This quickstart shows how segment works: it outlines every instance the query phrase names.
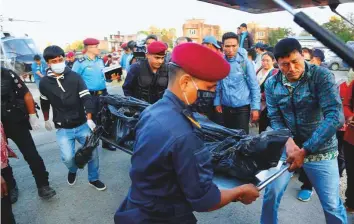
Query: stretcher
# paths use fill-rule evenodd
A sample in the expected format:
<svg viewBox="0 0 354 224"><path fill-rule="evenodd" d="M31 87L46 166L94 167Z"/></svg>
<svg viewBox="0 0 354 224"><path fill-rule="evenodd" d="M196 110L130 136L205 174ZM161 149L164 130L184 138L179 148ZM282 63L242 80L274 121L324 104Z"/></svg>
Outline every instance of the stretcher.
<svg viewBox="0 0 354 224"><path fill-rule="evenodd" d="M279 162L284 150L284 146L290 134L288 131L269 131L256 136L247 135L243 130L239 130L229 129L216 124L199 114L195 114L194 117L201 126L200 130L204 136L205 144L204 148L210 151L212 156L212 162L214 169L214 182L221 188L226 189L231 188L248 183L253 183L261 190L267 185L283 174L288 169ZM102 108L98 116L98 127L88 139L83 147L76 153L75 160L78 167L83 168L90 159L91 153L98 145L99 139L110 144L120 150L128 154L132 155L135 136L134 130L140 114L149 104L145 102L131 97L127 97L116 95L100 96L100 101Z"/></svg>

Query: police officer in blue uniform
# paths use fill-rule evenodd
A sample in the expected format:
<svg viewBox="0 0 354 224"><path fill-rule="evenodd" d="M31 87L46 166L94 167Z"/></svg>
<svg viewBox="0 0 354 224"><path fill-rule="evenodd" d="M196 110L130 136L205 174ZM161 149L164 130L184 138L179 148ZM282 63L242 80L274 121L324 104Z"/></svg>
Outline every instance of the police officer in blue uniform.
<svg viewBox="0 0 354 224"><path fill-rule="evenodd" d="M220 55L201 45L193 43L186 43L175 48L172 54L172 59L169 65L169 82L168 87L162 99L146 109L142 113L136 127L136 136L132 159L132 167L130 171L130 177L132 181L131 187L127 196L116 213L114 219L116 223L132 224L143 223L196 223L197 221L192 211L203 212L212 211L220 208L233 201L240 201L246 204L252 203L259 195L257 188L250 184L227 190L220 190L213 182L213 171L210 152L204 146L203 137L199 123L193 118L193 111L197 110L204 111L204 107L212 108L217 81L226 77L230 70L230 66Z"/></svg>
<svg viewBox="0 0 354 224"><path fill-rule="evenodd" d="M103 70L105 66L103 60L99 55L100 51L98 47L99 43L99 40L92 38L88 38L83 41L85 49L86 54L75 62L72 68L72 70L80 75L83 79L91 95L96 108L93 118L97 117L95 116L99 111L99 101L98 99L100 95L107 95L106 82L105 76ZM112 146L104 142L103 142L102 147L109 150L113 151L117 150ZM112 80L118 78L113 75Z"/></svg>

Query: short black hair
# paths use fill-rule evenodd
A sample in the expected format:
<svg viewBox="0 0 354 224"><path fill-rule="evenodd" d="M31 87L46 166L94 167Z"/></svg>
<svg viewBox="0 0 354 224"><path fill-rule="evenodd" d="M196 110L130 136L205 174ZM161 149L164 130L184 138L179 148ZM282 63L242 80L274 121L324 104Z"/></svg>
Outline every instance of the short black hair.
<svg viewBox="0 0 354 224"><path fill-rule="evenodd" d="M274 48L275 47L270 47L272 46L266 48L267 53L268 52L272 52L273 54Z"/></svg>
<svg viewBox="0 0 354 224"><path fill-rule="evenodd" d="M275 60L275 57L273 53L271 52L266 52L262 54L262 58L266 55L267 55L273 60Z"/></svg>
<svg viewBox="0 0 354 224"><path fill-rule="evenodd" d="M35 61L40 61L41 60L41 56L37 54L36 54L33 59Z"/></svg>
<svg viewBox="0 0 354 224"><path fill-rule="evenodd" d="M146 42L146 41L150 39L154 39L154 40L158 41L158 39L156 35L152 34L151 34L147 36L145 40L145 44Z"/></svg>
<svg viewBox="0 0 354 224"><path fill-rule="evenodd" d="M193 42L193 40L189 37L184 37L186 38L188 42Z"/></svg>
<svg viewBox="0 0 354 224"><path fill-rule="evenodd" d="M109 58L112 58L112 55L110 54L109 53L107 57Z"/></svg>
<svg viewBox="0 0 354 224"><path fill-rule="evenodd" d="M225 33L222 37L222 43L226 42L225 41L225 40L230 39L236 39L238 42L238 35L236 33L232 32L229 32Z"/></svg>
<svg viewBox="0 0 354 224"><path fill-rule="evenodd" d="M65 53L64 53L63 49L58 46L54 45L50 46L48 46L44 51L43 56L46 62L48 62L50 60L60 56L65 57Z"/></svg>
<svg viewBox="0 0 354 224"><path fill-rule="evenodd" d="M175 82L177 76L183 72L183 69L172 62L171 62L169 63L168 64L168 71L169 83L171 83L171 84Z"/></svg>
<svg viewBox="0 0 354 224"><path fill-rule="evenodd" d="M242 23L240 26L240 27L244 27L247 28L247 24L246 23Z"/></svg>
<svg viewBox="0 0 354 224"><path fill-rule="evenodd" d="M221 41L217 41L217 42L220 47L220 51L223 51L223 45Z"/></svg>
<svg viewBox="0 0 354 224"><path fill-rule="evenodd" d="M249 57L250 55L253 61L256 59L257 55L256 50L255 52L255 48L251 48L250 50L249 48L248 55Z"/></svg>
<svg viewBox="0 0 354 224"><path fill-rule="evenodd" d="M297 51L301 54L302 53L302 49L301 45L298 40L297 40L293 38L286 38L281 40L275 45L274 50L274 55L276 59L277 60L282 57L286 57L290 55L292 52Z"/></svg>

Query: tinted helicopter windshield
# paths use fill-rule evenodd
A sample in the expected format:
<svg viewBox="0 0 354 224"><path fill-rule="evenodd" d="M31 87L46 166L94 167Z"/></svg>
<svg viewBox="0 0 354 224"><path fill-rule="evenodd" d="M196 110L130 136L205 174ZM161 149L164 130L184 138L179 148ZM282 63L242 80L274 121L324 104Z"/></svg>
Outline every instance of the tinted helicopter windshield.
<svg viewBox="0 0 354 224"><path fill-rule="evenodd" d="M28 55L38 54L39 52L34 43L32 39L13 39L9 40L3 41L3 45L5 53L7 57L15 57L19 56Z"/></svg>

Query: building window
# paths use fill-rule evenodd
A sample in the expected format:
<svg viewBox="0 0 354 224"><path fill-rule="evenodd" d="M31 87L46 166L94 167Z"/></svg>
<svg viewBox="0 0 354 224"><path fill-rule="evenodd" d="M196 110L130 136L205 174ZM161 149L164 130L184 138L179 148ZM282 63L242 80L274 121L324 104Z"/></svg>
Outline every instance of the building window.
<svg viewBox="0 0 354 224"><path fill-rule="evenodd" d="M265 36L265 32L262 31L257 33L259 37L264 37Z"/></svg>
<svg viewBox="0 0 354 224"><path fill-rule="evenodd" d="M196 29L189 29L189 34L192 35L196 35Z"/></svg>

